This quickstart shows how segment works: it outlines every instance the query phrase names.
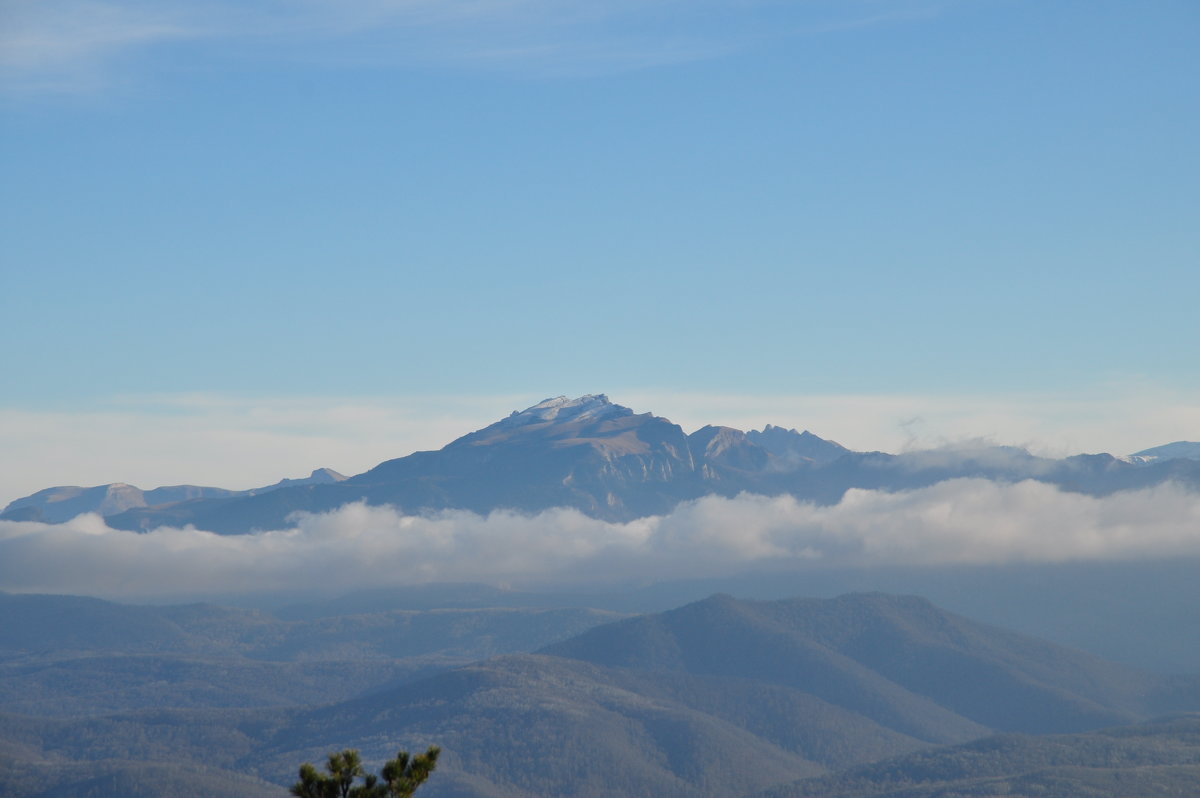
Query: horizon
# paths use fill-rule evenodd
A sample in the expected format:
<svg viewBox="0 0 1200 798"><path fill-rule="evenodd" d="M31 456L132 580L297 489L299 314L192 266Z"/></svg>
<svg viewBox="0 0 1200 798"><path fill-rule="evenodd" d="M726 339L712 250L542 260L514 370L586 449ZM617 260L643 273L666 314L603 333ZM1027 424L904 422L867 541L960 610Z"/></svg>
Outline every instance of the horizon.
<svg viewBox="0 0 1200 798"><path fill-rule="evenodd" d="M318 400L314 407L303 399L265 400L192 394L143 398L150 412L138 412L138 398L130 397L76 416L44 412L36 422L10 409L0 411L0 437L8 437L8 453L21 451L20 432L57 427L74 433L75 462L64 468L58 449L40 462L31 444L23 457L10 457L0 468L0 506L49 487L127 484L142 488L187 484L246 490L305 475L317 468L329 468L350 477L383 462L419 451L436 450L456 439L551 398L587 396L560 394L531 401L511 396L425 399L406 408L395 399ZM1137 443L1120 450L1071 446L1071 434L1048 438L1055 420L1096 411L1096 403L1082 401L1057 405L1024 399L1025 410L1035 408L1048 417L1017 416L1018 403L998 407L981 400L973 413L964 410L965 400L940 397L736 397L630 393L637 400L628 404L602 391L615 404L668 419L689 434L708 424L750 431L770 425L812 433L856 451L910 452L924 450L1009 446L1054 459L1080 454L1109 454L1120 457L1186 439L1148 440L1155 431L1174 428L1179 420L1169 416L1164 426L1125 424L1118 439ZM790 414L838 419L855 418L857 435L839 436L808 422L788 423ZM982 416L1026 435L1020 439L973 434ZM140 425L150 452L162 452L160 436L171 435L171 457L158 459L133 446L132 427ZM683 410L680 418L640 404L658 399ZM1175 407L1178 418L1200 422L1200 408ZM105 478L101 475L124 469L135 471L142 479ZM382 429L409 443L381 443L376 439ZM55 479L53 475L73 473L93 477L79 480ZM232 467L229 446L244 446ZM299 462L298 457L322 458L321 448L333 452L323 460ZM733 416L733 421L700 417L705 414ZM1093 435L1100 434L1101 419L1088 428ZM884 440L884 445L870 445L871 433ZM168 478L156 477L154 467L163 467ZM339 456L353 465L326 462ZM264 453L263 440L269 438L273 445ZM529 404L501 409L521 400ZM458 412L438 411L448 405ZM200 478L188 477L190 467Z"/></svg>

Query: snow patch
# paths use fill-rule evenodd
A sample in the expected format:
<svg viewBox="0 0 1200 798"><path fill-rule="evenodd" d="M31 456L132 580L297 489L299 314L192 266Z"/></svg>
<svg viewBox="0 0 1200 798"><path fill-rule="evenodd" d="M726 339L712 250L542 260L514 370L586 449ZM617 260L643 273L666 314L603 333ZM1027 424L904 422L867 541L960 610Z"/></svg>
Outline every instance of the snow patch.
<svg viewBox="0 0 1200 798"><path fill-rule="evenodd" d="M590 420L631 415L632 411L628 408L612 403L605 394L590 394L572 399L565 396L560 396L546 399L522 411L515 412L504 421L510 425L519 425L548 422L561 422Z"/></svg>

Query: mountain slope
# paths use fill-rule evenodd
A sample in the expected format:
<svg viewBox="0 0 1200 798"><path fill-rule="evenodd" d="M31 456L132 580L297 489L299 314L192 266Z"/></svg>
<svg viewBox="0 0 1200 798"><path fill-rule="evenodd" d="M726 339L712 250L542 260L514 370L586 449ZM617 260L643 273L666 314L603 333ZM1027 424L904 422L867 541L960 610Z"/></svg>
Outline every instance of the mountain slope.
<svg viewBox="0 0 1200 798"><path fill-rule="evenodd" d="M790 466L796 466L804 464L827 464L850 452L850 450L833 441L825 440L806 430L801 432L768 424L762 431L752 430L746 433L749 441L763 448Z"/></svg>
<svg viewBox="0 0 1200 798"><path fill-rule="evenodd" d="M1146 697L1168 683L1078 652L980 624L944 612L918 598L859 593L832 600L741 601L721 595L668 612L602 625L531 655L498 658L297 717L257 763L258 772L274 777L300 754L317 756L323 740L349 740L379 759L400 742L414 748L435 740L446 748L451 776L429 795L438 796L710 796L738 794L787 770L812 772L875 759L888 750L915 750L933 743L963 742L999 728L1032 731L1082 730L1143 718L1152 711ZM1177 699L1179 709L1200 703L1192 693Z"/></svg>
<svg viewBox="0 0 1200 798"><path fill-rule="evenodd" d="M339 700L497 654L530 650L620 616L591 610L450 609L426 611L394 611L333 615L288 621L260 612L203 605L146 608L70 596L0 596L0 710L42 716L84 715L146 708L295 706Z"/></svg>
<svg viewBox="0 0 1200 798"><path fill-rule="evenodd" d="M920 752L824 777L810 779L755 794L752 798L941 798L945 797L1040 796L1047 798L1172 798L1193 794L1200 781L1200 716L1182 716L1131 726L1083 734L1042 737L1008 735L989 737L966 744Z"/></svg>
<svg viewBox="0 0 1200 798"><path fill-rule="evenodd" d="M601 626L545 649L546 653L614 666L647 670L742 676L796 687L921 739L936 740L942 727L956 734L963 719L997 730L1040 732L1070 731L1129 721L1146 711L1141 702L1155 679L1093 656L976 623L938 609L922 598L857 593L835 599L748 602L721 595L671 611Z"/></svg>
<svg viewBox="0 0 1200 798"><path fill-rule="evenodd" d="M704 491L685 435L679 426L648 413L638 415L600 395L550 399L450 443L438 452L424 452L385 462L347 481L350 486L362 486L373 503L392 500L400 506L414 507L403 499L422 487L428 496L437 495L445 505L484 512L499 507L531 511L557 506L575 507L598 517L624 518L666 511L682 498L700 496Z"/></svg>
<svg viewBox="0 0 1200 798"><path fill-rule="evenodd" d="M1200 460L1200 442L1178 441L1175 442L1143 450L1130 455L1126 459L1137 464L1146 464L1176 459Z"/></svg>
<svg viewBox="0 0 1200 798"><path fill-rule="evenodd" d="M209 798L227 795L242 798L285 798L290 794L284 787L223 769L194 764L149 763L140 761L106 760L83 762L47 762L34 764L6 759L0 754L0 795L12 796L21 795L38 798L157 798L164 795L173 798Z"/></svg>

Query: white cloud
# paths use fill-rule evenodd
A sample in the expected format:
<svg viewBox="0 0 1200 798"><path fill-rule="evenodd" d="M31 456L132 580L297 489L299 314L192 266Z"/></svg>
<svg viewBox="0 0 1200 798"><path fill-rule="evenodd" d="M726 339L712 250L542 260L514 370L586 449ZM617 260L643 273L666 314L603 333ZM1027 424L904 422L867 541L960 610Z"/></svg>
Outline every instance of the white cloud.
<svg viewBox="0 0 1200 798"><path fill-rule="evenodd" d="M330 513L299 517L293 528L243 536L222 536L193 529L160 528L146 535L110 529L90 514L61 525L0 521L0 589L21 592L69 592L122 598L160 598L296 590L332 593L367 587L461 580L512 584L640 578L650 580L733 574L752 566L925 564L939 565L1129 559L1200 555L1200 496L1173 485L1097 498L1064 492L1043 483L1000 484L971 478L898 494L854 489L838 505L822 507L783 497L706 498L681 505L671 514L620 524L597 521L571 509L556 509L530 516L501 511L486 516L450 510L426 517L405 515L391 508L351 504Z"/></svg>

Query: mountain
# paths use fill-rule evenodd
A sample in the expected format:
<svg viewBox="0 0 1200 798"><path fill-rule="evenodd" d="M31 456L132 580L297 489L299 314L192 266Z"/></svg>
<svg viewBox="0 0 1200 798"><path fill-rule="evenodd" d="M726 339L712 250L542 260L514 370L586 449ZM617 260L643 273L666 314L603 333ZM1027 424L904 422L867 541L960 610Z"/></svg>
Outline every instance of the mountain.
<svg viewBox="0 0 1200 798"><path fill-rule="evenodd" d="M430 744L443 746L443 763L423 792L429 798L635 798L711 798L787 788L882 759L920 763L947 749L947 763L970 761L970 742L997 731L1076 734L1165 712L1200 709L1195 679L1186 687L1075 651L967 620L911 596L856 594L829 600L744 601L720 595L673 610L597 626L531 654L508 654L320 706L225 709L148 709L108 715L36 719L0 714L0 755L18 763L58 762L66 774L82 762L143 762L209 768L207 778L226 779L235 773L285 786L294 780L297 765L345 747L359 748L369 764ZM166 672L161 679L194 680L195 674ZM31 798L36 792L7 789L12 798ZM171 617L195 611L173 607Z"/></svg>
<svg viewBox="0 0 1200 798"><path fill-rule="evenodd" d="M1145 712L1145 697L1156 680L1086 654L973 622L939 609L922 598L872 594L853 594L830 600L807 599L761 602L742 601L721 595L671 611L604 625L544 649L544 653L624 668L746 678L793 686L920 739L936 739L945 723L957 730L965 720L994 730L1038 732L1072 731L1130 720Z"/></svg>
<svg viewBox="0 0 1200 798"><path fill-rule="evenodd" d="M988 737L961 745L920 752L768 790L745 798L922 798L1018 796L1113 798L1171 798L1194 794L1200 782L1200 715L1187 715L1084 734L1043 737L1008 735Z"/></svg>
<svg viewBox="0 0 1200 798"><path fill-rule="evenodd" d="M3 520L39 521L47 523L63 523L83 513L97 513L104 516L112 516L134 508L177 503L195 499L221 498L241 495L240 492L217 488L186 485L162 487L147 492L122 482L92 487L64 486L48 488L10 503L0 515Z"/></svg>
<svg viewBox="0 0 1200 798"><path fill-rule="evenodd" d="M798 433L795 429L786 429L768 424L763 430L746 432L747 437L751 443L758 445L792 467L806 463L817 464L827 464L850 452L850 450L833 441L823 439L806 430Z"/></svg>
<svg viewBox="0 0 1200 798"><path fill-rule="evenodd" d="M1137 452L1122 459L1135 464L1150 464L1175 459L1200 460L1200 442L1177 441L1175 442Z"/></svg>
<svg viewBox="0 0 1200 798"><path fill-rule="evenodd" d="M1050 460L1013 447L973 446L903 453L855 452L813 434L771 426L749 432L710 424L690 434L666 418L631 411L602 394L548 399L434 450L389 460L349 479L323 469L304 480L285 480L265 488L242 492L184 486L141 493L130 485L50 489L11 503L0 518L59 522L83 511L100 512L112 527L134 530L189 524L225 535L286 527L293 512L326 512L353 501L392 505L412 514L454 508L485 514L500 509L534 513L556 507L571 507L595 518L620 522L669 512L680 503L707 495L734 496L743 492L794 497L823 504L837 503L850 488L898 491L929 486L948 479L970 477L1009 482L1032 479L1097 496L1172 482L1200 491L1200 460L1156 455L1152 462L1129 462L1104 453Z"/></svg>
<svg viewBox="0 0 1200 798"><path fill-rule="evenodd" d="M634 414L630 409L611 403L604 394L569 400L563 397L549 399L459 439L436 452L422 452L383 463L347 481L347 488L361 488L370 499L393 497L399 506L453 506L485 512L499 506L532 512L554 506L570 506L598 516L627 517L666 511L681 497L699 496L704 492L686 436L678 425L651 414Z"/></svg>
<svg viewBox="0 0 1200 798"><path fill-rule="evenodd" d="M326 468L313 469L309 477L296 479L285 478L271 485L245 492L251 494L258 494L282 488L312 485L332 484L344 481L347 477L332 469Z"/></svg>
<svg viewBox="0 0 1200 798"><path fill-rule="evenodd" d="M165 486L146 491L124 483L115 483L87 488L75 486L62 486L49 488L11 502L0 515L2 520L37 521L48 523L62 523L84 513L96 513L107 517L142 508L156 509L198 500L223 499L255 495L285 488L341 482L347 478L332 469L321 468L313 471L309 477L298 479L284 479L269 486L241 491L190 485Z"/></svg>

